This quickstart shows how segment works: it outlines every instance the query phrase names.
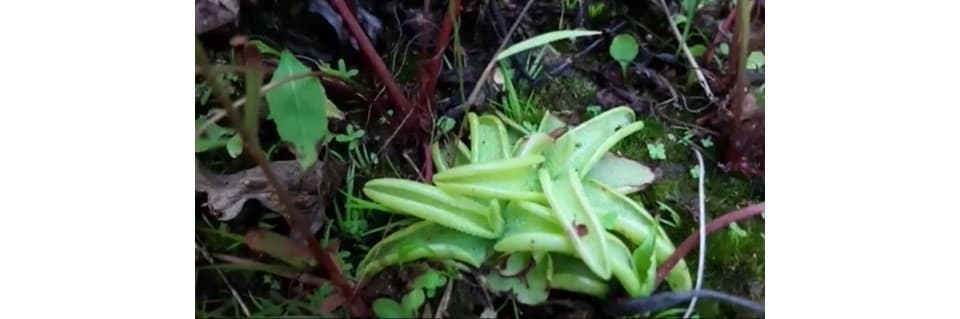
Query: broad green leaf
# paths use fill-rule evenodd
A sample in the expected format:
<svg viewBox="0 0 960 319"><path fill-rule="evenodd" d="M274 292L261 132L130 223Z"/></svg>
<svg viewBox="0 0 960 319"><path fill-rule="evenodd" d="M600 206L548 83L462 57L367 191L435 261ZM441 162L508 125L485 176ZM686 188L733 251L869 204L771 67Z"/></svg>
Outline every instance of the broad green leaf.
<svg viewBox="0 0 960 319"><path fill-rule="evenodd" d="M494 244L494 250L512 253L520 251L555 251L575 253L572 247L565 237L563 228L553 220L553 213L550 208L530 202L516 201L510 201L503 212L505 223L503 236Z"/></svg>
<svg viewBox="0 0 960 319"><path fill-rule="evenodd" d="M585 178L594 180L612 188L617 190L620 194L629 194L641 190L654 181L655 175L653 171L648 167L636 161L608 153L603 158L594 165Z"/></svg>
<svg viewBox="0 0 960 319"><path fill-rule="evenodd" d="M538 133L548 134L559 128L568 126L568 125L555 115L553 115L550 111L546 111L541 121L538 126Z"/></svg>
<svg viewBox="0 0 960 319"><path fill-rule="evenodd" d="M585 176L596 162L600 160L614 145L627 136L636 132L643 128L643 122L635 121L635 113L628 107L624 106L609 110L583 123L569 131L555 141L555 145L547 155L546 167L550 170L551 176L562 174L568 168L572 169L581 177Z"/></svg>
<svg viewBox="0 0 960 319"><path fill-rule="evenodd" d="M641 288L640 295L648 295L653 292L657 265L656 246L657 236L653 236L648 238L633 251L632 258L636 268L636 272L639 276L639 280Z"/></svg>
<svg viewBox="0 0 960 319"><path fill-rule="evenodd" d="M544 33L539 35L517 43L513 45L501 52L496 56L496 60L500 61L518 53L544 45L558 40L569 39L580 37L598 35L603 33L599 31L579 30L561 30Z"/></svg>
<svg viewBox="0 0 960 319"><path fill-rule="evenodd" d="M607 282L601 279L591 272L582 261L574 257L561 254L551 254L554 264L554 272L549 286L553 289L559 289L589 295L600 298L605 297L609 291L609 286Z"/></svg>
<svg viewBox="0 0 960 319"><path fill-rule="evenodd" d="M600 219L601 223L605 230L606 229L612 229L615 227L617 220L618 215L617 212L613 211L609 211L609 212L602 214Z"/></svg>
<svg viewBox="0 0 960 319"><path fill-rule="evenodd" d="M396 212L417 217L476 236L487 238L497 238L499 234L490 222L501 216L496 216L499 212L461 195L450 194L434 186L408 180L392 178L381 178L367 182L362 190L365 195L376 202ZM444 173L453 172L452 168Z"/></svg>
<svg viewBox="0 0 960 319"><path fill-rule="evenodd" d="M400 304L393 300L388 298L379 298L374 301L372 305L372 309L377 318L381 318L385 319L390 318L414 318L415 313L406 309Z"/></svg>
<svg viewBox="0 0 960 319"><path fill-rule="evenodd" d="M270 112L277 127L278 132L281 139L292 144L302 169L306 169L315 163L318 159L317 144L327 136L327 113L326 109L327 99L323 86L316 77L307 77L280 85L266 94ZM282 52L279 64L273 74L272 82L277 82L288 77L307 73L311 71L287 50Z"/></svg>
<svg viewBox="0 0 960 319"><path fill-rule="evenodd" d="M544 202L543 194L539 190L539 185L536 178L535 165L544 161L542 155L529 155L522 157L517 157L475 164L470 164L448 169L434 175L434 182L438 188L448 193L482 199L527 200L531 201Z"/></svg>
<svg viewBox="0 0 960 319"><path fill-rule="evenodd" d="M471 161L474 163L484 163L509 158L510 152L510 145L507 138L506 128L501 121L492 115L488 115L478 116L474 113L468 113L467 119L470 126L471 150Z"/></svg>
<svg viewBox="0 0 960 319"><path fill-rule="evenodd" d="M363 278L369 274L374 274L387 267L420 259L437 260L456 260L474 267L479 267L491 254L493 241L461 232L427 221L421 221L409 226L386 237L369 250L367 254L357 267L357 278ZM403 254L400 253L401 249L405 250Z"/></svg>
<svg viewBox="0 0 960 319"><path fill-rule="evenodd" d="M539 174L541 185L554 214L554 218L563 229L568 240L572 243L577 254L592 271L600 277L606 279L612 274L608 257L608 245L604 236L606 232L601 226L593 207L584 193L580 179L573 167L569 167L567 173L556 180L552 179L547 169L540 169Z"/></svg>
<svg viewBox="0 0 960 319"><path fill-rule="evenodd" d="M600 211L618 211L618 220L614 227L613 231L622 235L634 245L639 245L652 236L657 236L656 246L658 262L664 262L676 249L664 230L652 216L638 203L608 187L592 180L587 180L584 184L584 190L591 204ZM691 289L692 285L691 277L685 261L681 260L667 276L666 280L675 291L683 291Z"/></svg>
<svg viewBox="0 0 960 319"><path fill-rule="evenodd" d="M529 135L518 141L513 153L514 153L514 157L521 157L529 155L544 155L554 144L554 139L543 133L534 133Z"/></svg>

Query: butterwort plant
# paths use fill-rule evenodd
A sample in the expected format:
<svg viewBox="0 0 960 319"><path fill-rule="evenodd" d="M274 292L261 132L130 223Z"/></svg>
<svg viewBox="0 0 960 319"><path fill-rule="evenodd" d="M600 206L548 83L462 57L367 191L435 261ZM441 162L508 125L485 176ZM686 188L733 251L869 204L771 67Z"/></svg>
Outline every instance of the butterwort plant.
<svg viewBox="0 0 960 319"><path fill-rule="evenodd" d="M368 181L363 188L364 195L384 208L385 212L415 217L420 220L388 236L372 247L357 268L357 278L369 277L388 267L420 260L449 262L482 269L491 289L513 293L521 303L536 304L546 300L550 289L564 290L600 297L607 295L614 280L631 296L647 296L653 291L654 270L673 253L675 246L656 220L635 200L627 197L653 181L655 175L645 165L609 152L619 141L644 127L629 107L617 107L606 111L577 126L570 126L548 112L534 131L508 135L508 127L497 116L468 113L465 119L469 132L469 142L455 140L431 145L436 172L430 183L394 178L381 178ZM667 276L672 289L683 292L692 288L688 267L681 261Z"/></svg>

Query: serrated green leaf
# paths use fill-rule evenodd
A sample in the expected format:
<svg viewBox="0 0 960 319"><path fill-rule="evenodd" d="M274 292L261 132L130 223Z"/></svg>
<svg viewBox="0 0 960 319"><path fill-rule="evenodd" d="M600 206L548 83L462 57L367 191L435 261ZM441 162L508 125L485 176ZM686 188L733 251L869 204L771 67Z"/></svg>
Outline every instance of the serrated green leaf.
<svg viewBox="0 0 960 319"><path fill-rule="evenodd" d="M281 139L292 144L297 154L297 159L303 169L311 166L318 160L317 145L328 134L326 109L327 99L323 86L316 77L307 77L280 85L266 94L270 112L277 127L278 132ZM290 52L286 50L281 53L280 62L273 75L272 82L277 82L288 77L307 73L311 70L304 65Z"/></svg>

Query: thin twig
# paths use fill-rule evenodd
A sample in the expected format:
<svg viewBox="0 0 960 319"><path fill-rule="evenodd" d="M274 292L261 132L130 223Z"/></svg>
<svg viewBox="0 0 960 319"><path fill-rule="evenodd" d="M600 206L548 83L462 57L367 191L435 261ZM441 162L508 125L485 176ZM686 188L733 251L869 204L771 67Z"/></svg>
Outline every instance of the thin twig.
<svg viewBox="0 0 960 319"><path fill-rule="evenodd" d="M284 84L304 78L323 74L323 71L311 71L313 72L304 73L288 76L277 81L271 82L261 87L260 91L260 95L263 96L270 91ZM216 109L211 112L212 114L209 119L196 129L196 136L199 137L206 129L226 116L227 116L227 112L222 109ZM246 104L246 98L244 97L230 104L232 109L237 109Z"/></svg>
<svg viewBox="0 0 960 319"><path fill-rule="evenodd" d="M248 308L243 301L239 294L233 287L219 268L215 270L226 285L232 296L239 305L244 314L248 317L252 316ZM214 266L215 262L208 252L204 246L200 243L198 238L195 244L197 249L208 263Z"/></svg>
<svg viewBox="0 0 960 319"><path fill-rule="evenodd" d="M341 269L331 253L321 247L303 219L303 215L299 212L284 185L280 183L276 175L271 168L263 150L244 127L240 114L233 108L229 98L220 85L219 79L212 73L208 59L201 43L197 40L196 49L196 57L203 68L204 77L212 83L211 88L217 101L230 117L234 127L242 139L245 153L252 157L262 170L268 182L274 190L282 207L281 214L292 229L300 233L301 237L306 239L309 248L313 256L323 268L335 286L345 294L352 294L353 288L345 278Z"/></svg>
<svg viewBox="0 0 960 319"><path fill-rule="evenodd" d="M682 35L676 25L673 19L669 9L664 0L658 0L667 18L671 28L682 48L688 61L693 68L697 77L699 83L710 100L711 102L716 101L716 97L711 90L698 64L692 54Z"/></svg>
<svg viewBox="0 0 960 319"><path fill-rule="evenodd" d="M310 274L273 270L274 271L260 270L268 273L317 287L331 283L327 280ZM234 256L221 254L213 254L212 256L217 259L233 264L238 265L249 266L253 268L267 268L269 265L252 260Z"/></svg>
<svg viewBox="0 0 960 319"><path fill-rule="evenodd" d="M443 317L443 313L447 310L450 298L455 280L450 279L445 289L444 293L438 306L435 314L434 319L440 319Z"/></svg>
<svg viewBox="0 0 960 319"><path fill-rule="evenodd" d="M695 284L695 290L698 291L702 288L702 283L705 264L705 257L707 248L706 243L706 222L705 193L704 187L705 175L705 168L703 159L699 150L692 148L695 154L699 165L699 223L699 246L700 244L698 263L697 274ZM691 300L689 305L683 317L684 319L689 318L692 313L698 299L695 295Z"/></svg>
<svg viewBox="0 0 960 319"><path fill-rule="evenodd" d="M700 231L696 231L685 239L676 249L672 255L659 266L656 277L654 287L658 287L664 280L667 275L686 254L691 250L697 247ZM713 220L706 225L706 235L725 227L734 222L744 219L759 215L764 212L764 203L758 203L736 211L725 214Z"/></svg>

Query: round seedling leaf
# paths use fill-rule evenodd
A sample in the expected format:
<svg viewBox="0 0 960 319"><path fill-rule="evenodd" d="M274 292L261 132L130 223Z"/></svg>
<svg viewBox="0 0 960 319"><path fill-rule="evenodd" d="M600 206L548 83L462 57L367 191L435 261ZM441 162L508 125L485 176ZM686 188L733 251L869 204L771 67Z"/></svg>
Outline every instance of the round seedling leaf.
<svg viewBox="0 0 960 319"><path fill-rule="evenodd" d="M636 58L639 52L639 46L636 40L632 35L626 34L618 34L613 40L609 50L610 56L617 61L622 63L628 63Z"/></svg>

